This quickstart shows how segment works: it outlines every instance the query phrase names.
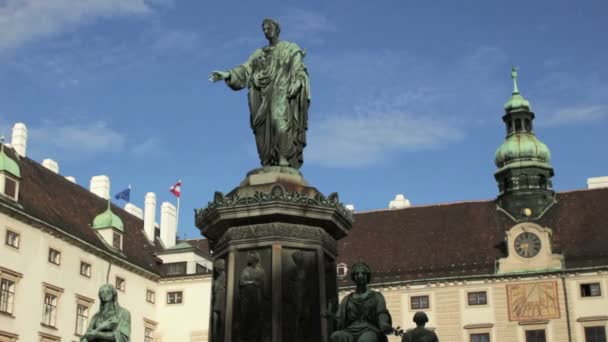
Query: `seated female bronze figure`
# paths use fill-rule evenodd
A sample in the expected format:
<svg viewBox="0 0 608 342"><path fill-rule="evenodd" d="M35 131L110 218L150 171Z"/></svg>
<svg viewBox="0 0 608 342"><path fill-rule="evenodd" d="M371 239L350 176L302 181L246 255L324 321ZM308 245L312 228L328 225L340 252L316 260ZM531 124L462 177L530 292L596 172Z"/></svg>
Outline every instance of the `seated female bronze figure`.
<svg viewBox="0 0 608 342"><path fill-rule="evenodd" d="M379 292L369 289L368 285L371 279L371 271L368 265L364 263L356 263L352 268L350 276L357 286L355 292L351 293L342 299L336 314L328 313L323 316L333 318L337 321L337 331L331 334L331 342L387 342L386 334L393 332L391 317L386 307L386 303L383 295Z"/></svg>

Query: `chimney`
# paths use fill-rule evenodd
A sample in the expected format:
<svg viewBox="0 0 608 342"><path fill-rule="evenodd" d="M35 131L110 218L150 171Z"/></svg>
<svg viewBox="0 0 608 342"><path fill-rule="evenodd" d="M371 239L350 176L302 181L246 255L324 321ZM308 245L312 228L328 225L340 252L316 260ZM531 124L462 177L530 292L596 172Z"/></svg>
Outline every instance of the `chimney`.
<svg viewBox="0 0 608 342"><path fill-rule="evenodd" d="M27 138L27 129L24 123L16 123L13 128L12 132L12 136L11 145L20 156L24 157L26 156Z"/></svg>
<svg viewBox="0 0 608 342"><path fill-rule="evenodd" d="M90 191L95 194L105 199L110 199L110 178L106 175L99 175L91 177L90 186Z"/></svg>
<svg viewBox="0 0 608 342"><path fill-rule="evenodd" d="M76 181L75 177L71 176L66 176L65 178L69 181L73 183L76 183Z"/></svg>
<svg viewBox="0 0 608 342"><path fill-rule="evenodd" d="M345 205L345 208L350 211L354 213L355 211L355 206L352 204L349 204Z"/></svg>
<svg viewBox="0 0 608 342"><path fill-rule="evenodd" d="M389 209L399 209L404 208L412 206L411 205L410 201L402 194L397 194L394 200L390 201L389 204Z"/></svg>
<svg viewBox="0 0 608 342"><path fill-rule="evenodd" d="M608 187L608 176L603 176L605 177L596 177L588 178L587 181L588 189L591 189L604 188Z"/></svg>
<svg viewBox="0 0 608 342"><path fill-rule="evenodd" d="M124 210L136 217L143 220L143 218L144 218L142 209L138 207L131 203L127 203L124 207ZM145 228L145 223L144 226Z"/></svg>
<svg viewBox="0 0 608 342"><path fill-rule="evenodd" d="M155 226L156 200L156 196L154 192L149 192L145 195L144 218L144 231L149 241L154 242L155 232Z"/></svg>
<svg viewBox="0 0 608 342"><path fill-rule="evenodd" d="M45 159L42 161L42 165L46 168L52 171L57 174L59 173L59 166L57 162L51 159Z"/></svg>
<svg viewBox="0 0 608 342"><path fill-rule="evenodd" d="M177 232L176 221L176 210L175 206L168 202L164 202L161 204L160 225L160 237L163 244L165 248L173 247L176 243L176 236Z"/></svg>

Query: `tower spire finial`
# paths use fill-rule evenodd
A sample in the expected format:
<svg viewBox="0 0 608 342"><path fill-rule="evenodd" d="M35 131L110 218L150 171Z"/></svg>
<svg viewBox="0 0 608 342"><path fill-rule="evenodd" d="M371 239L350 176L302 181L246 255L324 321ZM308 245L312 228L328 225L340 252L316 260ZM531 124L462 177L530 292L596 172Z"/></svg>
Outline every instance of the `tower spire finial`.
<svg viewBox="0 0 608 342"><path fill-rule="evenodd" d="M512 68L511 76L513 79L513 94L519 94L519 92L517 84L518 71L518 67L514 66Z"/></svg>

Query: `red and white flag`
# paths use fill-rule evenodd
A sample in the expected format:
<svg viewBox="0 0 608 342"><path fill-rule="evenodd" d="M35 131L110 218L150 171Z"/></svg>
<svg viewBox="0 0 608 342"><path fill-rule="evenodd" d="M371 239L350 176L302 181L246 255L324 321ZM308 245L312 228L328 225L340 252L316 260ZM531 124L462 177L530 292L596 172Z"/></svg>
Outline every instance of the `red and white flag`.
<svg viewBox="0 0 608 342"><path fill-rule="evenodd" d="M175 196L179 198L181 194L181 180L177 182L177 183L170 187L170 192L175 195Z"/></svg>

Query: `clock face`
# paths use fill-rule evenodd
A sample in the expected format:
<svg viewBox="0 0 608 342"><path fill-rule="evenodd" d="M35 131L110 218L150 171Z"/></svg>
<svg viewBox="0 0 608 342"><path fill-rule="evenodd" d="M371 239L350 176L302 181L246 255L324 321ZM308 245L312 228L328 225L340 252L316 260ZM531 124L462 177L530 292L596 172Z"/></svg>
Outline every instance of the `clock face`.
<svg viewBox="0 0 608 342"><path fill-rule="evenodd" d="M517 236L514 242L515 252L516 250L517 254L525 258L531 258L539 253L541 247L541 243L540 239L536 234L528 232L523 232Z"/></svg>

